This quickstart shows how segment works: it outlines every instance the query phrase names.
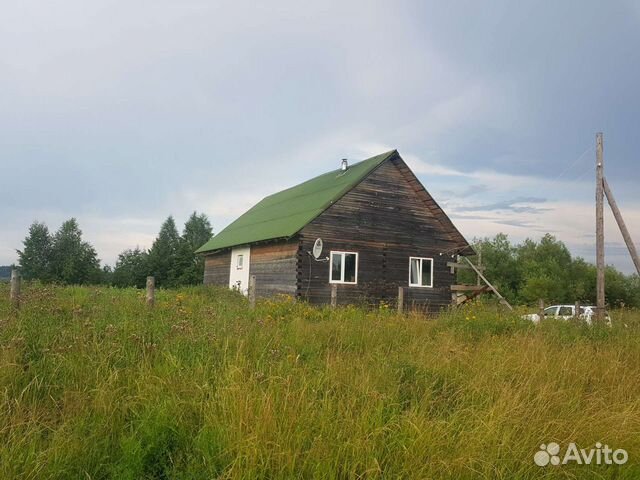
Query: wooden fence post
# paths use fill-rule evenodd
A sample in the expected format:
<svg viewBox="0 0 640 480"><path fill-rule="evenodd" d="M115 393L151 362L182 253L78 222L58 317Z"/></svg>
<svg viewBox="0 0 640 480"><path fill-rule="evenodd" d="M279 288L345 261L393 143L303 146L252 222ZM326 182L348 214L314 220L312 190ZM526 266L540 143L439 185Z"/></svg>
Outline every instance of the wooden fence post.
<svg viewBox="0 0 640 480"><path fill-rule="evenodd" d="M398 300L397 309L399 314L403 314L404 304L404 287L400 286L398 288Z"/></svg>
<svg viewBox="0 0 640 480"><path fill-rule="evenodd" d="M335 284L331 284L331 304L330 302L331 308L335 308L337 305L337 285Z"/></svg>
<svg viewBox="0 0 640 480"><path fill-rule="evenodd" d="M148 307L153 307L155 302L155 280L154 276L148 276L146 280L146 303Z"/></svg>
<svg viewBox="0 0 640 480"><path fill-rule="evenodd" d="M544 301L543 299L539 299L539 320L543 320L544 318Z"/></svg>
<svg viewBox="0 0 640 480"><path fill-rule="evenodd" d="M574 316L577 318L581 317L580 316L580 307L581 309L580 302L578 301L575 302L574 311Z"/></svg>
<svg viewBox="0 0 640 480"><path fill-rule="evenodd" d="M15 309L19 308L20 304L20 299L21 279L20 275L17 269L13 268L11 272L10 289L10 297L11 303Z"/></svg>
<svg viewBox="0 0 640 480"><path fill-rule="evenodd" d="M249 304L251 309L255 309L256 299L256 276L252 274L249 278L248 294Z"/></svg>

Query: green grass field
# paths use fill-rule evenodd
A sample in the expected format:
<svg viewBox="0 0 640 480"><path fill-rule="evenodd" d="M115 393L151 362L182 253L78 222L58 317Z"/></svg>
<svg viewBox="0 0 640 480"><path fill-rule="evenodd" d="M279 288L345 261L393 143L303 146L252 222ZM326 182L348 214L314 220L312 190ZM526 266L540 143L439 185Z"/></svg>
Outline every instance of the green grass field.
<svg viewBox="0 0 640 480"><path fill-rule="evenodd" d="M495 307L476 305L428 319L417 315L399 316L385 309L367 312L356 308L322 309L286 300L260 302L254 311L248 309L245 299L225 290L199 288L158 292L156 309L146 309L142 291L101 288L25 286L21 311L15 316L8 303L8 285L0 284L0 478L35 479L385 478L618 478L640 478L640 312L612 312L614 327L589 327L568 322L547 321L537 327ZM536 466L532 459L541 444L550 442L590 449L598 442L628 451L629 459L625 465L584 465Z"/></svg>

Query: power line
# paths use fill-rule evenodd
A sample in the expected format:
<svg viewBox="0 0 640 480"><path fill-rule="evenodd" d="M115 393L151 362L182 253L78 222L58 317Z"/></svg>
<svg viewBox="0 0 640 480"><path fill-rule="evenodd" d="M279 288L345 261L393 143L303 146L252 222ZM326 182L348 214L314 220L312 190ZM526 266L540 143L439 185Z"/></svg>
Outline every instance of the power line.
<svg viewBox="0 0 640 480"><path fill-rule="evenodd" d="M550 183L554 184L557 183L566 173L574 167L582 160L584 156L592 150L593 150L593 146L590 146L567 167Z"/></svg>

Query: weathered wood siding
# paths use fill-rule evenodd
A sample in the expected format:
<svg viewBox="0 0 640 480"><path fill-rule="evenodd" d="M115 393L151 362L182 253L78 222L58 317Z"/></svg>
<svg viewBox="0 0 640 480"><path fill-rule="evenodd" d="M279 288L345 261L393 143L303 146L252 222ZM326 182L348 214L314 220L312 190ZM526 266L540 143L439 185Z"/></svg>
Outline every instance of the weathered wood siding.
<svg viewBox="0 0 640 480"><path fill-rule="evenodd" d="M284 294L296 296L297 290L297 267L299 244L298 238L287 241L278 241L262 244L251 245L249 275L256 275L256 297L262 297L272 296L278 294ZM205 263L204 284L228 286L231 256L230 249L205 256Z"/></svg>
<svg viewBox="0 0 640 480"><path fill-rule="evenodd" d="M455 281L446 264L459 241L451 232L451 223L424 190L417 179L399 157L384 163L357 186L304 228L300 234L301 249L298 258L298 294L312 303L330 303L329 262L317 262L307 253L312 250L314 240L319 237L324 241L323 255L328 257L331 250L359 252L357 285L338 284L338 304L361 303L376 304L382 301L396 303L398 286L406 286L405 305L435 310L451 303L450 285ZM434 288L409 287L409 256L434 258Z"/></svg>
<svg viewBox="0 0 640 480"><path fill-rule="evenodd" d="M290 240L272 243L252 245L250 257L250 275L256 275L256 297L265 297L280 294L295 296L297 291L297 256L299 248L298 238Z"/></svg>
<svg viewBox="0 0 640 480"><path fill-rule="evenodd" d="M230 267L231 253L229 249L225 251L211 254L205 256L204 284L209 285L228 286L229 284Z"/></svg>

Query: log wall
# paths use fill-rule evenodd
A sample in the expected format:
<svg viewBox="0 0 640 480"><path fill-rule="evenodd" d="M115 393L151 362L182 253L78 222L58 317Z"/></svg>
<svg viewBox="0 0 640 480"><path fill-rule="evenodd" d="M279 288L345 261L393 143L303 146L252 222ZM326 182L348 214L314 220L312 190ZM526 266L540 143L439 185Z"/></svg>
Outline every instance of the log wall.
<svg viewBox="0 0 640 480"><path fill-rule="evenodd" d="M229 286L229 281L230 267L231 253L229 249L225 251L211 254L205 256L204 284L208 285Z"/></svg>
<svg viewBox="0 0 640 480"><path fill-rule="evenodd" d="M271 243L252 245L250 257L250 275L256 275L256 297L266 297L281 294L296 296L297 292L297 257L299 246L298 238L287 241L282 241Z"/></svg>
<svg viewBox="0 0 640 480"><path fill-rule="evenodd" d="M330 303L329 262L316 261L306 253L311 251L316 238L321 237L324 243L323 257L328 257L331 250L359 252L357 285L338 284L338 304L349 303L374 305L382 301L392 305L396 303L398 286L406 287L405 306L435 310L451 303L450 285L454 283L454 277L446 265L461 242L452 230L450 222L400 158L396 158L384 163L357 186L304 228L300 235L301 249L298 258L298 295L312 303ZM409 287L409 260L410 256L434 258L434 288Z"/></svg>
<svg viewBox="0 0 640 480"><path fill-rule="evenodd" d="M299 243L297 238L289 241L278 241L261 244L255 244L251 246L249 275L256 275L256 296L261 298L278 294L297 295L297 268ZM207 255L205 261L204 283L211 285L228 286L231 255L231 250L227 250Z"/></svg>

